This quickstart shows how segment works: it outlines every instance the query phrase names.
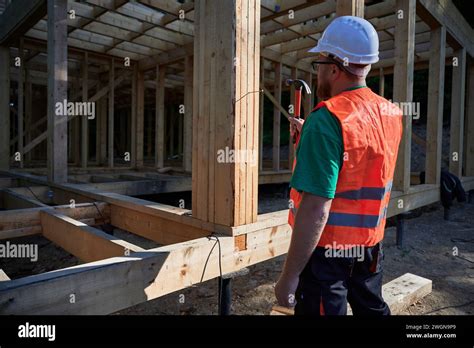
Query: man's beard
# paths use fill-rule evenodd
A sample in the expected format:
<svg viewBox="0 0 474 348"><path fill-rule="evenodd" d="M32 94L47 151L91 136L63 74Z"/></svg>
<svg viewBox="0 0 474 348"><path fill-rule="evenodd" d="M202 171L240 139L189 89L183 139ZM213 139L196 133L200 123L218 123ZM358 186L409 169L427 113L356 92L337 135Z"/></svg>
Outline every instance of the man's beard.
<svg viewBox="0 0 474 348"><path fill-rule="evenodd" d="M330 98L331 96L331 89L329 83L325 82L324 80L320 80L318 83L317 88L317 93L316 93L319 100L326 100Z"/></svg>

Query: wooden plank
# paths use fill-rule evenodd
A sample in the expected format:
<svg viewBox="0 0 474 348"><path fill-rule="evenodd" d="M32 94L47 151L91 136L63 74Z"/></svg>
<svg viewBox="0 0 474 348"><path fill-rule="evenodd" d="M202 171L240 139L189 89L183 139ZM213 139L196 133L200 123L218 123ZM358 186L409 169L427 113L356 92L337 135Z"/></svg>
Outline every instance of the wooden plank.
<svg viewBox="0 0 474 348"><path fill-rule="evenodd" d="M183 154L183 167L186 172L192 172L192 138L193 134L192 130L193 110L193 65L194 63L193 56L185 56L185 66L184 95L184 106L185 110L184 117Z"/></svg>
<svg viewBox="0 0 474 348"><path fill-rule="evenodd" d="M10 167L10 62L10 51L9 47L0 46L0 61L9 63L0 64L0 121L2 125L0 128L0 170L8 170Z"/></svg>
<svg viewBox="0 0 474 348"><path fill-rule="evenodd" d="M289 112L282 107L273 96L266 88L262 87L263 90L265 95L273 104L276 108L278 108L281 113L288 119L291 117L293 117L288 113Z"/></svg>
<svg viewBox="0 0 474 348"><path fill-rule="evenodd" d="M410 306L416 303L432 292L432 280L418 276L410 273L407 273L387 283L382 286L382 296L390 308L392 315L399 315ZM280 306L274 306L270 315L294 315L294 309ZM348 307L348 315L352 315L352 311L349 304Z"/></svg>
<svg viewBox="0 0 474 348"><path fill-rule="evenodd" d="M465 175L470 177L474 175L474 60L471 58L468 70L467 94L466 98L467 102L466 107L466 114L465 137Z"/></svg>
<svg viewBox="0 0 474 348"><path fill-rule="evenodd" d="M291 132L290 131L289 141L289 145L288 143L289 148L288 155L289 153L288 160L288 169L293 169L293 166L295 154L295 147L293 143L293 140L291 136ZM294 111L296 107L295 102L295 90L294 85L291 85L290 90L290 104L292 105L293 109ZM294 68L291 68L291 79L295 80L296 79L298 78L298 72L297 68L292 67ZM293 111L292 116L295 115Z"/></svg>
<svg viewBox="0 0 474 348"><path fill-rule="evenodd" d="M60 122L58 121L65 116L59 116L55 114L55 106L57 102L61 103L67 99L67 0L48 0L47 4L48 6L48 130L47 153L48 181L58 183L67 182L67 122Z"/></svg>
<svg viewBox="0 0 474 348"><path fill-rule="evenodd" d="M451 107L450 138L449 171L458 177L462 176L463 144L464 124L465 100L466 66L466 50L463 48L456 51L454 55L453 62L452 88ZM454 64L455 60L457 65Z"/></svg>
<svg viewBox="0 0 474 348"><path fill-rule="evenodd" d="M56 212L46 211L41 211L40 216L42 227L42 235L82 261L87 262L95 261L112 257L122 256L136 252L143 251L143 249L126 241L121 240L102 231L84 224L69 217Z"/></svg>
<svg viewBox="0 0 474 348"><path fill-rule="evenodd" d="M364 17L364 0L337 0L336 7L336 16L353 16Z"/></svg>
<svg viewBox="0 0 474 348"><path fill-rule="evenodd" d="M18 209L32 208L37 207L48 206L40 202L35 199L29 197L18 193L10 189L5 189L1 191L3 203L2 208L7 210Z"/></svg>
<svg viewBox="0 0 474 348"><path fill-rule="evenodd" d="M39 314L64 314L68 313L83 314L101 314L110 313L178 290L219 276L221 268L223 274L232 272L286 252L289 244L289 239L279 239L264 243L255 244L253 248L236 252L234 236L219 236L221 255L220 262L215 238L203 238L149 250L129 257L114 258L78 266L58 271L45 273L17 280L0 285L0 314L34 313ZM72 306L62 299L70 293L76 293L76 306Z"/></svg>
<svg viewBox="0 0 474 348"><path fill-rule="evenodd" d="M427 132L426 139L426 148L425 183L430 184L440 184L442 145L443 107L444 103L445 65L446 28L442 26L431 31L431 39L428 92Z"/></svg>
<svg viewBox="0 0 474 348"><path fill-rule="evenodd" d="M81 116L81 130L82 134L81 135L81 167L86 169L88 162L88 153L89 149L88 144L89 144L88 125L88 117ZM88 52L84 52L84 60L82 66L82 102L88 102Z"/></svg>
<svg viewBox="0 0 474 348"><path fill-rule="evenodd" d="M274 103L273 116L273 137L272 160L272 166L274 171L280 170L280 136L281 114L281 110ZM275 77L274 100L276 101L277 105L281 105L282 75L281 77L282 63L275 63Z"/></svg>
<svg viewBox="0 0 474 348"><path fill-rule="evenodd" d="M164 168L165 150L165 85L166 67L156 65L156 80L155 101L155 164L156 168Z"/></svg>
<svg viewBox="0 0 474 348"><path fill-rule="evenodd" d="M413 98L413 87L414 65L413 59L416 15L416 0L397 0L397 8L404 13L403 18L397 20L395 28L395 60L394 77L393 100L396 102L412 102ZM411 115L404 115L403 120L403 135L400 144L394 178L394 188L402 191L407 192L410 186L411 135L412 129L412 122Z"/></svg>
<svg viewBox="0 0 474 348"><path fill-rule="evenodd" d="M115 78L115 63L112 58L110 65L109 74L109 84L108 107L108 162L109 168L114 168L114 138L115 140L114 131L114 120L115 114L114 110L115 104L115 90L113 82Z"/></svg>
<svg viewBox="0 0 474 348"><path fill-rule="evenodd" d="M207 236L210 232L191 226L186 227L177 222L160 218L143 212L134 211L121 207L113 205L111 208L111 223L112 225L156 242L163 245L173 244Z"/></svg>
<svg viewBox="0 0 474 348"><path fill-rule="evenodd" d="M79 221L86 221L91 225L95 223L100 224L109 222L110 214L109 204L105 203L86 203L82 204L76 204L75 208L71 208L71 204L60 206L24 209L3 211L0 212L0 240L14 238L41 233L40 211L57 211L63 214L71 217Z"/></svg>

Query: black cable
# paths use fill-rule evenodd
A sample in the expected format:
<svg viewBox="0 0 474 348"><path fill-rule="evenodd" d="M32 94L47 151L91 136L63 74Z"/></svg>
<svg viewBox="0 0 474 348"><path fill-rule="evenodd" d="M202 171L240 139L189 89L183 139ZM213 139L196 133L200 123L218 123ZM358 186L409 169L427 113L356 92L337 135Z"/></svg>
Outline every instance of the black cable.
<svg viewBox="0 0 474 348"><path fill-rule="evenodd" d="M218 306L220 306L221 300L221 292L223 283L222 278L222 255L221 246L219 238L217 235L212 235L207 237L210 241L213 237L216 238L216 241L212 247L207 257L204 267L202 275L200 281L200 283L202 283L204 278L205 272L211 255L216 245L218 245L219 269L219 282L218 287L219 285L218 298Z"/></svg>
<svg viewBox="0 0 474 348"><path fill-rule="evenodd" d="M35 199L39 201L41 203L46 205L50 205L48 204L47 204L38 198L36 195L29 186L26 186L27 189L31 192Z"/></svg>

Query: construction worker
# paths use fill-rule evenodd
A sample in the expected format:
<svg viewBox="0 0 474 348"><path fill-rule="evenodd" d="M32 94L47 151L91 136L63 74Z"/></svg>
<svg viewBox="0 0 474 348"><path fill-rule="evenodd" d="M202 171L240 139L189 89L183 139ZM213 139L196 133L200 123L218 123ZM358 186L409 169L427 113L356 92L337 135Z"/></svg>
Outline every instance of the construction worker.
<svg viewBox="0 0 474 348"><path fill-rule="evenodd" d="M319 54L313 63L317 76L317 95L321 101L305 121L292 120L292 130L300 133L297 145L295 163L291 183L289 223L293 229L290 246L282 273L275 287L275 294L280 305L295 306L295 315L345 315L349 301L354 315L390 315L390 310L381 295L382 277L382 243L387 209L399 145L402 134L402 113L398 107L371 91L366 85L365 79L373 63L377 63L379 43L376 31L368 21L355 16L342 16L333 20L324 32L317 45L309 51Z"/></svg>

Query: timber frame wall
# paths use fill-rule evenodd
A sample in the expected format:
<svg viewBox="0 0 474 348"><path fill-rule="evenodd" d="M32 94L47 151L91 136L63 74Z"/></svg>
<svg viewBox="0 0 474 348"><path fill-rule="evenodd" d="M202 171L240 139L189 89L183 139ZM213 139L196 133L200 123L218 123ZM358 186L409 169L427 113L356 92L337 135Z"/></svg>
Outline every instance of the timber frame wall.
<svg viewBox="0 0 474 348"><path fill-rule="evenodd" d="M226 274L287 252L291 231L286 222L288 210L258 215L258 184L289 181L293 150L287 159L280 158L280 115L289 113L280 103L286 77L300 77L315 85L307 49L314 46L324 29L336 15L354 14L369 19L380 34L381 61L373 66L371 75L394 74L393 101L412 102L414 69L429 69L428 112L426 147L426 184L413 186L410 182L411 117L404 117L404 132L388 214L392 216L439 201L445 64L453 64L450 147L450 170L461 177L467 191L474 189L474 32L449 0L390 0L379 2L356 0L292 0L200 0L179 2L174 0L88 0L79 2L63 0L19 0L1 2L5 11L0 17L0 183L4 210L0 214L0 240L41 234L84 262L77 266L12 280L0 281L0 314L107 314L173 292L219 276L219 265ZM90 121L84 117L69 117L69 123L55 116L55 102L69 100L96 102L96 118ZM143 194L192 190L192 211L132 197ZM263 100L266 96L274 105L273 161L263 163ZM147 250L110 235L97 228L106 223L151 240L162 246ZM258 154L259 162L219 163L215 151L226 148ZM33 101L38 94L47 101L47 116L33 119ZM181 106L182 114L172 118L169 103ZM313 96L305 98L303 106L306 113L316 102ZM178 175L162 174L169 166L182 173ZM37 86L47 86L47 95ZM221 258L215 244L219 241ZM129 160L121 160L126 151ZM75 294L75 304L68 301ZM126 144L117 150L116 143ZM169 160L175 154L179 160Z"/></svg>

